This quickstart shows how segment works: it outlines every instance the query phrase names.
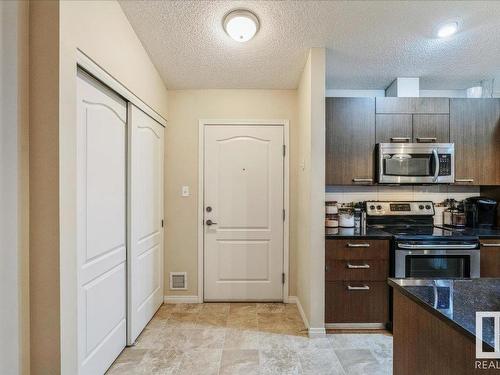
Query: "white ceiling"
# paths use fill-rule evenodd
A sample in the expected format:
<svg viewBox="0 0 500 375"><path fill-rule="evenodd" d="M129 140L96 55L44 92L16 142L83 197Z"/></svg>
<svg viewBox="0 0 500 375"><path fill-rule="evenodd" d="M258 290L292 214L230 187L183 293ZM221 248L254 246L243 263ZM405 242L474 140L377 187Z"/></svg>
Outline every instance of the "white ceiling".
<svg viewBox="0 0 500 375"><path fill-rule="evenodd" d="M463 89L478 83L481 79L500 78L500 1L300 1L126 1L119 2L168 87L172 89L205 88L262 88L283 89L296 88L310 47L327 47L327 89L384 89L397 76L421 77L421 89ZM230 39L222 30L222 19L229 10L242 7L254 11L260 19L261 27L255 38L249 42L241 44ZM435 39L436 26L450 20L458 20L461 31L449 40Z"/></svg>

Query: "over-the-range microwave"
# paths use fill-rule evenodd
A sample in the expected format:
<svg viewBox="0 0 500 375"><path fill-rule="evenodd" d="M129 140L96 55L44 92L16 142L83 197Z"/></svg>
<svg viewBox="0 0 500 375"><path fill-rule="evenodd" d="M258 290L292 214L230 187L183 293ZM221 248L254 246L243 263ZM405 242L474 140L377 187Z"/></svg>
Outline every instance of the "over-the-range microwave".
<svg viewBox="0 0 500 375"><path fill-rule="evenodd" d="M397 184L425 184L454 183L455 172L454 169L454 143L379 143L377 146L377 167L378 183Z"/></svg>

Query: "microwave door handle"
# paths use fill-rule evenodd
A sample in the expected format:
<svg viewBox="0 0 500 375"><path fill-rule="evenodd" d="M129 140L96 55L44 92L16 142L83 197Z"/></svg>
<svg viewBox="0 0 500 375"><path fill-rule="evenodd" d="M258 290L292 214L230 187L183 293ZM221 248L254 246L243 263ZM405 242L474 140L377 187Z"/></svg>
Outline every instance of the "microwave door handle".
<svg viewBox="0 0 500 375"><path fill-rule="evenodd" d="M436 182L439 176L440 169L439 166L439 155L437 150L433 148L432 152L434 157L435 165L435 170L433 178L433 182Z"/></svg>

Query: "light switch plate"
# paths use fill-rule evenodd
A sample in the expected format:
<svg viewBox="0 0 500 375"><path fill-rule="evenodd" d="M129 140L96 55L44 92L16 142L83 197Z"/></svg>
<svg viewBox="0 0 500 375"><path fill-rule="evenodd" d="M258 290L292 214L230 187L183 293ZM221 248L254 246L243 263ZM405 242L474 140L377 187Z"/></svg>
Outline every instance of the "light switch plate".
<svg viewBox="0 0 500 375"><path fill-rule="evenodd" d="M182 186L182 197L188 197L190 194L189 190L189 186Z"/></svg>

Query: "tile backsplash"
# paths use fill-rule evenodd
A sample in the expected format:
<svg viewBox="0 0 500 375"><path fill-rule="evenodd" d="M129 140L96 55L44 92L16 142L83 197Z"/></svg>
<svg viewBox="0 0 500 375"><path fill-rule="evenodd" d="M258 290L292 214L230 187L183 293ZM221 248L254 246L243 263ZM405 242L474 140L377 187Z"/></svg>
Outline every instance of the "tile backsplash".
<svg viewBox="0 0 500 375"><path fill-rule="evenodd" d="M462 200L468 197L481 195L479 186L459 186L443 185L421 186L406 186L326 186L326 200L334 200L340 203L349 202L357 202L369 200L391 201L402 200L427 200L436 203L440 203L447 199L452 198L458 200ZM436 214L434 219L436 225L442 223L442 207L436 207Z"/></svg>

